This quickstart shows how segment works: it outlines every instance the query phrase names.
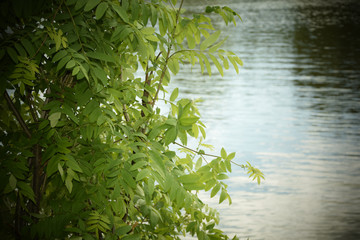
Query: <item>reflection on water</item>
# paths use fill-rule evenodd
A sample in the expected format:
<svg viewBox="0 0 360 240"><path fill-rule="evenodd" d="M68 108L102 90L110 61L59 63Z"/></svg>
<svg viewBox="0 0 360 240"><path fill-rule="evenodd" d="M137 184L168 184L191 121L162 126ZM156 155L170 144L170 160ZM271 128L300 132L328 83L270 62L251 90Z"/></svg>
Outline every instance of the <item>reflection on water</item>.
<svg viewBox="0 0 360 240"><path fill-rule="evenodd" d="M261 1L243 0L244 1L187 1L193 11L198 11L206 4L226 4L238 11L244 20L237 27L224 30L224 35L230 35L226 48L232 50L240 56L245 64L239 75L229 70L223 79L216 74L211 77L201 75L198 68L185 68L174 80L171 87L183 89L180 97L199 98L205 99L200 106L203 119L208 127L208 143L225 147L230 151L236 151L238 162L248 160L263 170L267 180L260 186L250 182L241 169L235 169L228 182L233 201L230 207L223 204L218 208L222 214L221 227L231 235L236 234L242 238L261 239L360 239L360 56L360 15L357 11L360 7L357 1L336 0L328 1L265 0ZM216 204L217 199L209 199L208 202Z"/></svg>

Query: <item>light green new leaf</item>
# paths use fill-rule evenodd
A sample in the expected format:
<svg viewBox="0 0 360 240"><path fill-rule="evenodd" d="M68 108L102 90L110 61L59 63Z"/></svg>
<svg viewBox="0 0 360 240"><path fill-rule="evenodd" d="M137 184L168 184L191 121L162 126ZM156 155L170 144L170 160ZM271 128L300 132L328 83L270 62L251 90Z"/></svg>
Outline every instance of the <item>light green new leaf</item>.
<svg viewBox="0 0 360 240"><path fill-rule="evenodd" d="M219 204L220 204L227 198L227 194L226 190L222 189L219 200Z"/></svg>
<svg viewBox="0 0 360 240"><path fill-rule="evenodd" d="M197 125L195 124L193 124L192 127L192 131L194 135L195 138L198 138L199 134L199 129Z"/></svg>
<svg viewBox="0 0 360 240"><path fill-rule="evenodd" d="M222 180L230 178L227 176L229 175L223 174L225 173L222 173L218 174L216 178L219 180Z"/></svg>
<svg viewBox="0 0 360 240"><path fill-rule="evenodd" d="M210 57L218 70L222 77L223 75L224 77L224 74L223 69L221 65L216 58L216 57L210 54L209 55Z"/></svg>
<svg viewBox="0 0 360 240"><path fill-rule="evenodd" d="M209 75L210 77L211 75L211 66L209 61L205 55L203 54L202 53L202 58L205 64L207 71Z"/></svg>
<svg viewBox="0 0 360 240"><path fill-rule="evenodd" d="M234 152L231 153L225 158L230 161L231 160L234 158L236 153Z"/></svg>
<svg viewBox="0 0 360 240"><path fill-rule="evenodd" d="M150 170L148 169L144 169L138 173L136 177L136 181L139 181L150 175Z"/></svg>
<svg viewBox="0 0 360 240"><path fill-rule="evenodd" d="M155 32L155 28L151 27L145 27L140 30L141 32L142 33L146 35L151 35Z"/></svg>
<svg viewBox="0 0 360 240"><path fill-rule="evenodd" d="M221 31L216 31L216 32L212 34L207 38L200 44L200 50L203 51L210 46L216 42L220 35Z"/></svg>
<svg viewBox="0 0 360 240"><path fill-rule="evenodd" d="M165 139L165 145L168 145L176 140L177 136L177 131L176 127L171 127L165 132L165 136L164 141Z"/></svg>
<svg viewBox="0 0 360 240"><path fill-rule="evenodd" d="M215 44L211 47L210 47L208 51L210 52L208 53L212 53L214 52L221 46L225 43L228 37L225 38L219 42Z"/></svg>
<svg viewBox="0 0 360 240"><path fill-rule="evenodd" d="M191 49L195 48L196 45L194 35L191 33L187 33L186 36L189 49Z"/></svg>
<svg viewBox="0 0 360 240"><path fill-rule="evenodd" d="M156 42L160 41L159 38L154 35L146 35L145 38L150 41L155 42Z"/></svg>
<svg viewBox="0 0 360 240"><path fill-rule="evenodd" d="M54 128L57 124L61 116L61 112L58 112L51 114L49 117L51 127Z"/></svg>
<svg viewBox="0 0 360 240"><path fill-rule="evenodd" d="M195 123L201 118L198 117L184 117L180 118L180 124L184 126L190 126Z"/></svg>
<svg viewBox="0 0 360 240"><path fill-rule="evenodd" d="M179 71L180 67L179 64L179 60L174 58L170 58L168 62L168 66L172 73L176 75Z"/></svg>
<svg viewBox="0 0 360 240"><path fill-rule="evenodd" d="M237 73L239 73L239 69L237 64L237 60L236 62L235 57L231 56L228 56L229 61L231 62L233 66Z"/></svg>
<svg viewBox="0 0 360 240"><path fill-rule="evenodd" d="M199 157L195 165L195 170L198 170L202 165L202 157Z"/></svg>
<svg viewBox="0 0 360 240"><path fill-rule="evenodd" d="M221 151L221 156L224 160L225 159L227 158L227 154L224 148L222 148Z"/></svg>
<svg viewBox="0 0 360 240"><path fill-rule="evenodd" d="M175 101L178 96L179 92L179 89L177 88L175 88L172 93L170 97L170 101L173 101L171 102Z"/></svg>
<svg viewBox="0 0 360 240"><path fill-rule="evenodd" d="M179 181L183 183L189 184L191 183L195 184L193 183L197 183L200 178L197 174L193 173L191 174L183 175L179 177Z"/></svg>
<svg viewBox="0 0 360 240"><path fill-rule="evenodd" d="M220 183L216 184L216 185L212 190L210 196L211 198L215 196L217 194L221 187Z"/></svg>

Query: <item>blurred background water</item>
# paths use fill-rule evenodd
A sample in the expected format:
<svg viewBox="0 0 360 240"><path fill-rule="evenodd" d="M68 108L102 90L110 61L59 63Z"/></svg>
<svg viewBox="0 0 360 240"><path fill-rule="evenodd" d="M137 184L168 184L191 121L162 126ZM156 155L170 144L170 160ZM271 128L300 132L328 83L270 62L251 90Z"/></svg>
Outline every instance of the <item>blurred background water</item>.
<svg viewBox="0 0 360 240"><path fill-rule="evenodd" d="M204 194L207 203L217 208L221 214L221 228L230 235L236 234L242 239L351 239L360 239L360 50L360 2L344 0L304 0L258 0L194 1L186 0L184 6L194 12L201 11L208 5L228 5L239 13L243 20L237 27L225 27L220 18L214 18L215 24L222 29L222 37L229 36L227 43L223 48L234 52L245 62L238 75L232 70L228 70L223 78L217 73L211 76L201 75L200 68L186 65L172 81L170 88L180 87L180 97L204 100L199 106L202 117L207 126L207 143L226 148L228 152L237 151L237 163L250 162L265 173L266 179L260 186L248 179L243 170L234 166L232 176L226 181L234 203L230 206L225 203L217 207L218 197L208 199L209 192Z"/></svg>

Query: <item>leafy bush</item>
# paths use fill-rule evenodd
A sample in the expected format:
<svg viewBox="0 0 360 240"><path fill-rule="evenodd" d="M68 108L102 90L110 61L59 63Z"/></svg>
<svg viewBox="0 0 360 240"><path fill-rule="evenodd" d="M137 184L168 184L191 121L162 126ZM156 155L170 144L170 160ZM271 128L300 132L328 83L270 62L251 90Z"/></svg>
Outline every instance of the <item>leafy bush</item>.
<svg viewBox="0 0 360 240"><path fill-rule="evenodd" d="M220 39L220 31L213 28L211 20L206 14L220 14L226 23L236 24L235 19L241 17L228 7L207 7L205 13L187 17L183 15L183 2L160 0L65 0L43 1L37 0L9 0L1 2L1 48L0 52L1 86L0 135L1 167L0 174L2 237L7 238L28 239L179 239L178 235L195 235L200 239L228 239L226 235L215 227L219 222L218 212L205 204L198 198L198 191L205 190L213 197L219 193L219 203L227 200L232 203L224 181L231 169L235 153L228 154L223 148L218 156L206 154L202 140L206 137L205 126L200 120L200 114L194 101L187 99L176 100L180 91L176 88L165 100L166 87L170 82L171 74L177 74L182 63L200 64L202 73L211 75L214 65L221 75L231 66L237 71L242 62L234 53L219 49L226 39ZM241 166L259 181L264 175L248 163ZM156 105L159 100L168 104L171 110L168 116L162 115ZM199 140L199 148L191 149L186 145L189 137ZM186 154L180 154L170 149L171 144L179 145Z"/></svg>

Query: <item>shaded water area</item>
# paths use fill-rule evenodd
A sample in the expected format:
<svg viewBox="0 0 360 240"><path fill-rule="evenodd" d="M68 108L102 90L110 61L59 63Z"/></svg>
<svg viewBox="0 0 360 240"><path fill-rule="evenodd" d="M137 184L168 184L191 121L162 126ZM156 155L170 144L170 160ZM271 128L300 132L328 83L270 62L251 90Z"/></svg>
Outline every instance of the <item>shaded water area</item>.
<svg viewBox="0 0 360 240"><path fill-rule="evenodd" d="M210 77L201 74L198 67L186 66L174 79L170 88L180 87L181 91L180 97L204 99L199 105L203 120L207 126L207 143L237 152L236 162L249 161L265 173L266 181L259 186L249 180L242 169L234 167L231 176L227 181L233 202L230 207L225 203L217 207L218 197L205 201L218 208L221 214L221 228L230 235L236 234L242 239L352 239L360 239L360 17L358 1L329 1L265 0L259 1L247 0L229 1L186 1L186 7L198 12L207 4L226 4L238 12L244 21L236 27L223 28L223 36L229 36L225 49L233 50L243 61L244 65L237 76L233 70L226 72L223 79L218 73ZM219 27L223 26L220 20L215 19ZM208 199L209 193L204 193L204 199Z"/></svg>

